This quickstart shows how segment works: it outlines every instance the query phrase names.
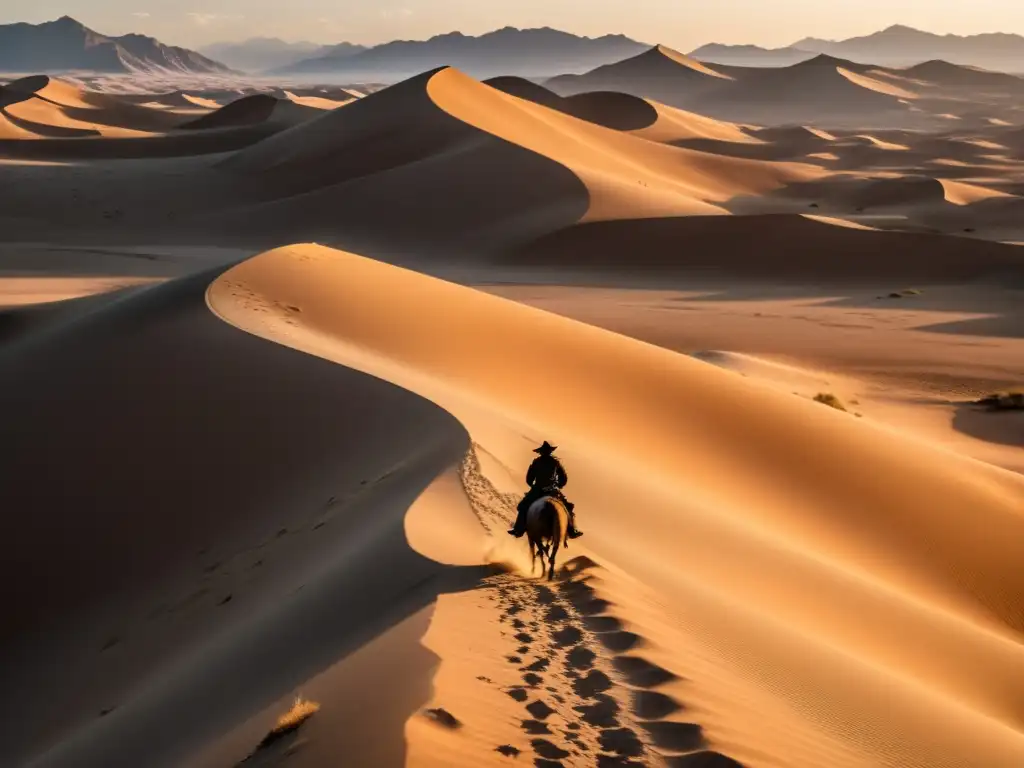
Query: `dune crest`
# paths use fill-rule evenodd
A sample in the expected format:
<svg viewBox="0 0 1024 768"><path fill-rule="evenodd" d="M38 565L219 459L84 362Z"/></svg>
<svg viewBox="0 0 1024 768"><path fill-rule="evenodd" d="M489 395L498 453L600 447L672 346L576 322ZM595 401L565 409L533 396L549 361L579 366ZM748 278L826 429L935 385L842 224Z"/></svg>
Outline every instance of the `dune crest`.
<svg viewBox="0 0 1024 768"><path fill-rule="evenodd" d="M734 79L728 75L724 74L701 62L685 55L675 50L663 45L658 45L654 50L659 54L669 60L681 66L693 70L702 74L727 80Z"/></svg>
<svg viewBox="0 0 1024 768"><path fill-rule="evenodd" d="M766 191L791 181L816 176L819 170L810 166L759 163L755 161L731 160L676 148L640 144L634 139L506 96L484 86L454 70L446 70L432 77L426 88L437 106L464 122L565 165L584 181L591 195L591 206L584 220L599 220L609 218L721 212L714 204L745 192ZM637 183L644 188L639 196L635 190Z"/></svg>

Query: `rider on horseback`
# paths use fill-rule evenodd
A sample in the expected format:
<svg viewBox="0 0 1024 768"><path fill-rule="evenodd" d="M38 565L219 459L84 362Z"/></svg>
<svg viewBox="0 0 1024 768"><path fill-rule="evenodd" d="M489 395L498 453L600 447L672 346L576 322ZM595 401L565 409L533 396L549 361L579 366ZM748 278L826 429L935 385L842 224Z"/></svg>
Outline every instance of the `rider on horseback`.
<svg viewBox="0 0 1024 768"><path fill-rule="evenodd" d="M577 538L583 535L575 526L574 504L566 499L561 489L567 482L567 473L558 458L553 455L556 448L546 441L534 451L539 454L527 470L526 481L530 488L517 506L518 515L514 527L507 532L512 536L520 537L525 533L527 512L533 502L545 496L550 496L559 500L564 504L569 515L569 529L567 533L569 538Z"/></svg>

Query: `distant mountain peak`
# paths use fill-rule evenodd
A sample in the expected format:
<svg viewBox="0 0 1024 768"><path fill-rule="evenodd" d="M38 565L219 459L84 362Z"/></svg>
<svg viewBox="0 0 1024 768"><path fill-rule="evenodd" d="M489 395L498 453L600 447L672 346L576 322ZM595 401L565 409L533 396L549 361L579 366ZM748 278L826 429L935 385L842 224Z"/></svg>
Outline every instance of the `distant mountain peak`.
<svg viewBox="0 0 1024 768"><path fill-rule="evenodd" d="M69 15L39 24L23 23L0 25L0 71L21 72L60 72L81 70L102 72L169 71L180 73L229 73L228 67L190 50L165 45L154 38L135 33L119 37L104 35L91 29Z"/></svg>
<svg viewBox="0 0 1024 768"><path fill-rule="evenodd" d="M893 24L881 31L881 33L903 33L926 34L933 34L931 33L927 33L915 28L901 24Z"/></svg>

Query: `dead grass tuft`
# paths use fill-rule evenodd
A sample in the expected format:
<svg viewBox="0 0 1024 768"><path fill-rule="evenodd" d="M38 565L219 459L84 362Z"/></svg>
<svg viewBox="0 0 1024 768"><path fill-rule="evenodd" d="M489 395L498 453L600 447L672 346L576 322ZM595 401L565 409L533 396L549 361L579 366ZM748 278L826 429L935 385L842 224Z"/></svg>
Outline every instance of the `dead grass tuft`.
<svg viewBox="0 0 1024 768"><path fill-rule="evenodd" d="M319 711L320 707L318 703L310 701L297 697L291 709L279 717L275 725L258 745L257 749L261 749L273 743L284 736L297 730L307 720Z"/></svg>

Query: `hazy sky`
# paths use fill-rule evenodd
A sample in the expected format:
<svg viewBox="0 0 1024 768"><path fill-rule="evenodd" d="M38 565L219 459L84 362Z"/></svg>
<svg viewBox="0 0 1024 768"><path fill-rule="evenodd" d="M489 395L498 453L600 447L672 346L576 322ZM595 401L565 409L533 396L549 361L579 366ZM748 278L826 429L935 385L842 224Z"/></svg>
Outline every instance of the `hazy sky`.
<svg viewBox="0 0 1024 768"><path fill-rule="evenodd" d="M196 47L209 42L264 36L319 42L352 42L370 44L395 39L419 39L454 30L474 35L506 25L522 27L549 26L592 36L618 31L640 40L688 50L709 41L730 43L749 42L769 46L782 46L809 35L834 39L864 34L898 23L936 32L965 34L996 31L1024 33L1024 0L590 0L324 0L90 0L35 0L31 3L0 3L0 23L26 21L35 23L69 15L102 33L144 32L171 44Z"/></svg>

